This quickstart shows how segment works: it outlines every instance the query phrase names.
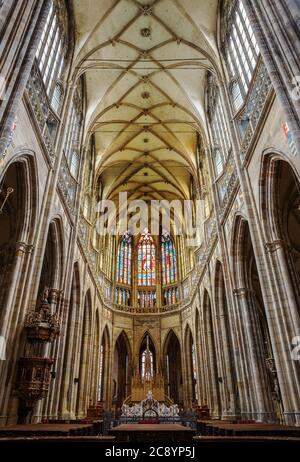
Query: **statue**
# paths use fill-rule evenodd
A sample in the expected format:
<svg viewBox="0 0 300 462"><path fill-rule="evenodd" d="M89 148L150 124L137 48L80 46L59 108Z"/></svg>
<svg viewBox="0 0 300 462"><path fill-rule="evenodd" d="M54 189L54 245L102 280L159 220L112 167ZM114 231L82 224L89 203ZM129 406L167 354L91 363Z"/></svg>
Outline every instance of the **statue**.
<svg viewBox="0 0 300 462"><path fill-rule="evenodd" d="M48 302L49 294L49 290L46 286L43 292L42 301L43 305L45 303L50 303Z"/></svg>

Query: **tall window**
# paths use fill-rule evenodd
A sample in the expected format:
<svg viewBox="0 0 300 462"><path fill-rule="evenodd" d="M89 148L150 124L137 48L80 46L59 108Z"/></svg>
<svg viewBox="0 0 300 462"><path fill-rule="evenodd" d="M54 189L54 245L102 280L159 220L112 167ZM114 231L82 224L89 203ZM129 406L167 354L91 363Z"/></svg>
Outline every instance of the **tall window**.
<svg viewBox="0 0 300 462"><path fill-rule="evenodd" d="M153 367L153 354L151 350L150 349L146 349L142 352L141 361L141 375L142 379L148 381L152 378L154 374Z"/></svg>
<svg viewBox="0 0 300 462"><path fill-rule="evenodd" d="M172 288L164 289L163 292L163 301L165 305L169 305L174 304L178 301L179 297L179 294L178 287L170 287Z"/></svg>
<svg viewBox="0 0 300 462"><path fill-rule="evenodd" d="M132 276L131 274L132 264L132 238L130 234L126 233L119 242L117 260L117 276L116 278L118 283L126 284L130 285Z"/></svg>
<svg viewBox="0 0 300 462"><path fill-rule="evenodd" d="M139 309L149 310L149 312L154 312L158 304L165 305L169 305L176 304L179 299L177 256L175 245L169 234L165 233L156 240L146 229L137 240L127 231L124 236L120 239L117 249L116 256L116 275L115 300L118 305L129 306L135 306ZM161 258L161 266L157 263L158 253ZM158 281L161 284L158 292ZM158 268L161 273L158 278ZM159 253L156 246L159 245Z"/></svg>
<svg viewBox="0 0 300 462"><path fill-rule="evenodd" d="M233 10L229 32L229 39L227 45L227 59L232 81L232 85L231 90L233 102L235 109L239 108L248 91L249 85L255 68L259 53L259 48L251 26L244 7L242 1L238 0L236 6Z"/></svg>
<svg viewBox="0 0 300 462"><path fill-rule="evenodd" d="M100 348L100 355L99 374L99 380L98 395L98 399L99 401L103 399L103 373L104 355L104 348L103 343Z"/></svg>
<svg viewBox="0 0 300 462"><path fill-rule="evenodd" d="M69 167L70 171L74 178L77 178L79 172L80 150L80 142L82 123L83 118L82 109L82 90L81 81L80 81L75 92L72 103L70 116L68 124L65 142L65 146L64 151L67 163Z"/></svg>
<svg viewBox="0 0 300 462"><path fill-rule="evenodd" d="M194 387L194 396L195 400L198 400L198 389L197 380L196 361L196 357L194 343L192 343L191 348L192 359L192 363Z"/></svg>
<svg viewBox="0 0 300 462"><path fill-rule="evenodd" d="M213 159L216 177L222 173L226 160L231 149L231 145L229 132L224 112L221 100L220 93L215 77L210 74L208 77L207 85L208 91L208 115L210 123L213 145Z"/></svg>
<svg viewBox="0 0 300 462"><path fill-rule="evenodd" d="M154 241L147 229L142 235L139 242L138 247L138 286L155 286L156 282L156 264L155 260L156 256L156 250L155 246Z"/></svg>
<svg viewBox="0 0 300 462"><path fill-rule="evenodd" d="M126 289L118 287L116 289L116 303L120 305L125 305L130 306L131 300L130 298L131 292L129 289Z"/></svg>
<svg viewBox="0 0 300 462"><path fill-rule="evenodd" d="M177 281L177 262L176 251L172 238L167 234L161 234L161 242L162 264L162 281L163 285L172 284Z"/></svg>
<svg viewBox="0 0 300 462"><path fill-rule="evenodd" d="M62 97L62 87L57 82L61 77L64 65L64 60L63 37L64 32L59 22L58 17L57 9L54 1L52 1L50 9L37 50L36 56L39 68L49 99L54 110L58 111L60 106L60 101Z"/></svg>

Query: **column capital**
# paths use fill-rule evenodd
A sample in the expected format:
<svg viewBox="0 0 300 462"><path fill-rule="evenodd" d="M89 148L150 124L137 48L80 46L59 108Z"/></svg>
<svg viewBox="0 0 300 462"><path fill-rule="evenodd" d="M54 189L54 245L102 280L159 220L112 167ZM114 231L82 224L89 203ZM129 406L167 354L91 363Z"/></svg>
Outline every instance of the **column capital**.
<svg viewBox="0 0 300 462"><path fill-rule="evenodd" d="M54 288L50 288L49 291L49 295L48 299L50 303L58 304L57 303L58 301L60 296L63 292L62 290Z"/></svg>
<svg viewBox="0 0 300 462"><path fill-rule="evenodd" d="M16 255L18 256L22 256L23 254L27 254L31 253L34 248L34 246L30 244L25 243L25 242L20 241L16 243L15 247Z"/></svg>
<svg viewBox="0 0 300 462"><path fill-rule="evenodd" d="M278 239L271 242L266 242L264 245L266 252L274 252L278 250L279 249L289 249L289 247L287 243L283 240L282 239Z"/></svg>
<svg viewBox="0 0 300 462"><path fill-rule="evenodd" d="M252 289L245 287L239 287L241 288L237 288L233 289L233 295L237 297L245 296L250 294L254 291Z"/></svg>

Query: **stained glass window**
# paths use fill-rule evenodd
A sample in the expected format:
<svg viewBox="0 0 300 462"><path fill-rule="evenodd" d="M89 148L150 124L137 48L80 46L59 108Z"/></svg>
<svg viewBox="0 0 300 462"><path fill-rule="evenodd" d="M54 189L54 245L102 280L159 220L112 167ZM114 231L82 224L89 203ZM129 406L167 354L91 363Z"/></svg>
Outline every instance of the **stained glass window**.
<svg viewBox="0 0 300 462"><path fill-rule="evenodd" d="M129 233L125 233L119 243L117 261L117 282L130 285L131 283L131 279L132 257L132 237Z"/></svg>
<svg viewBox="0 0 300 462"><path fill-rule="evenodd" d="M150 308L156 306L156 291L148 290L146 291L138 291L138 305L143 308Z"/></svg>
<svg viewBox="0 0 300 462"><path fill-rule="evenodd" d="M166 285L174 283L177 281L177 263L176 250L173 241L167 233L163 233L161 237L162 262L162 281L163 285Z"/></svg>
<svg viewBox="0 0 300 462"><path fill-rule="evenodd" d="M116 290L116 303L120 305L125 305L129 306L130 304L130 290L122 288L117 287Z"/></svg>
<svg viewBox="0 0 300 462"><path fill-rule="evenodd" d="M227 57L229 67L229 71L234 82L235 82L233 98L236 110L240 106L248 91L250 84L258 58L259 53L259 49L254 32L250 23L245 9L241 0L239 0L234 11L231 29L228 35L229 39Z"/></svg>
<svg viewBox="0 0 300 462"><path fill-rule="evenodd" d="M173 287L171 288L165 289L163 293L164 299L164 305L169 305L174 304L178 301L179 297L178 289L177 287Z"/></svg>
<svg viewBox="0 0 300 462"><path fill-rule="evenodd" d="M98 399L99 401L102 400L103 396L103 372L104 354L104 350L103 343L100 348L100 356L99 375L99 382L98 395Z"/></svg>
<svg viewBox="0 0 300 462"><path fill-rule="evenodd" d="M219 87L216 80L216 77L209 73L207 84L208 110L208 114L210 123L212 139L214 147L213 152L213 158L215 170L215 175L218 176L222 173L226 160L231 149L231 145L230 136L227 123L226 115L223 109Z"/></svg>
<svg viewBox="0 0 300 462"><path fill-rule="evenodd" d="M154 286L156 283L156 265L155 260L156 254L156 250L154 241L148 230L145 230L140 239L138 246L138 286Z"/></svg>
<svg viewBox="0 0 300 462"><path fill-rule="evenodd" d="M193 342L191 347L192 361L193 372L194 388L194 396L197 401L198 398L198 389L197 380L196 363L196 357L194 344Z"/></svg>
<svg viewBox="0 0 300 462"><path fill-rule="evenodd" d="M38 45L36 56L41 74L50 100L51 102L53 93L55 90L55 82L60 79L64 67L64 63L63 40L64 40L62 28L59 22L57 9L52 0L51 2L50 10Z"/></svg>
<svg viewBox="0 0 300 462"><path fill-rule="evenodd" d="M153 373L153 354L149 349L145 349L142 353L141 362L141 376L143 380L151 380L154 374Z"/></svg>

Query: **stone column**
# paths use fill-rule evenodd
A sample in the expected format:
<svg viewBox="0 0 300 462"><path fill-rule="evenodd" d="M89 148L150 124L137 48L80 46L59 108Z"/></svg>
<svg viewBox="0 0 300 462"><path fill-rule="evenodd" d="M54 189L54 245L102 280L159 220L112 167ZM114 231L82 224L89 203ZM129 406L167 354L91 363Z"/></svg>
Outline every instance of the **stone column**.
<svg viewBox="0 0 300 462"><path fill-rule="evenodd" d="M6 107L9 102L14 86L32 34L33 29L29 26L35 24L29 20L35 15L37 0L28 0L25 2L22 0L6 0L0 10L0 34L1 38L0 45L0 66L1 70L0 93L1 104L0 111L0 121L5 111Z"/></svg>
<svg viewBox="0 0 300 462"><path fill-rule="evenodd" d="M200 404L209 406L209 399L207 383L208 383L207 371L206 354L206 349L204 331L203 310L199 316L199 325L195 328L199 327L199 331L196 331L199 338L199 361L200 359L199 368L200 380L202 393L201 396L201 400Z"/></svg>
<svg viewBox="0 0 300 462"><path fill-rule="evenodd" d="M14 265L11 271L11 278L9 282L9 286L7 292L5 307L3 306L0 321L0 334L6 338L7 335L11 326L10 327L11 320L13 315L17 315L9 308L11 308L15 299L17 290L21 277L21 273L26 255L31 253L33 246L22 242L16 242L15 255L13 266Z"/></svg>
<svg viewBox="0 0 300 462"><path fill-rule="evenodd" d="M40 39L44 28L51 4L50 0L43 0L43 2L36 2L36 5L30 21L30 25L27 33L30 38L27 51L20 67L17 80L15 84L13 92L7 105L6 110L1 123L2 127L0 138L0 158L3 156L8 146L13 124L15 120L17 111L19 107L33 64Z"/></svg>
<svg viewBox="0 0 300 462"><path fill-rule="evenodd" d="M236 417L236 399L234 391L234 383L233 368L231 352L231 341L228 334L226 318L228 314L224 312L224 308L222 305L216 317L216 330L219 346L218 350L219 354L219 364L221 375L222 383L220 387L223 391L222 408L222 418L227 419L225 418L231 419Z"/></svg>
<svg viewBox="0 0 300 462"><path fill-rule="evenodd" d="M299 24L300 4L293 0L289 1L277 0L248 0L243 2L245 8L251 24L265 64L269 74L276 93L284 111L287 122L293 134L295 144L300 154L300 94L295 97L295 85L292 78L298 77L300 80L300 45ZM292 20L293 17L299 21L297 23Z"/></svg>
<svg viewBox="0 0 300 462"><path fill-rule="evenodd" d="M203 358L201 340L201 327L200 313L199 315L198 322L195 326L195 344L196 366L197 373L198 395L198 401L200 405L207 404L207 400L206 393L204 375Z"/></svg>
<svg viewBox="0 0 300 462"><path fill-rule="evenodd" d="M248 378L250 376L247 352L246 353L243 326L243 321L238 300L238 292L233 289L233 295L235 299L232 304L231 325L233 333L234 357L235 368L237 377L236 390L236 394L238 395L240 407L239 411L242 419L246 420L252 418L251 411L253 407L253 397L250 391L250 386Z"/></svg>
<svg viewBox="0 0 300 462"><path fill-rule="evenodd" d="M65 300L64 305L65 312L68 313L64 321L66 326L65 331L61 334L63 335L64 347L61 359L61 366L62 372L59 401L59 413L58 417L62 419L71 418L75 418L75 412L72 413L72 394L76 385L74 382L75 374L74 370L75 366L73 359L77 356L78 352L75 339L78 338L78 302L73 292L72 297L73 305L67 300Z"/></svg>
<svg viewBox="0 0 300 462"><path fill-rule="evenodd" d="M262 350L263 340L261 336L258 316L255 304L254 294L252 290L248 288L240 288L235 290L235 294L238 298L239 307L242 314L243 330L243 335L246 346L246 359L249 363L249 369L250 375L247 377L250 382L251 393L254 399L252 412L253 418L259 421L274 421L274 411L270 397L271 393L266 374L265 358Z"/></svg>
<svg viewBox="0 0 300 462"><path fill-rule="evenodd" d="M285 422L291 425L295 424L300 426L300 373L298 361L293 360L292 355L292 338L300 334L300 320L299 313L290 274L291 270L288 263L290 250L285 242L281 240L265 243L266 251L269 257L270 264L274 279L274 284L277 288L278 305L274 307L273 313L274 321L274 327L271 332L272 338L273 351L282 401L283 405Z"/></svg>
<svg viewBox="0 0 300 462"><path fill-rule="evenodd" d="M217 373L216 353L213 329L211 315L209 312L207 312L206 315L210 319L206 319L206 322L204 330L204 337L206 340L206 354L208 375L208 379L210 400L210 406L211 414L213 418L220 418L219 399L219 387ZM207 311L210 310L210 307L207 307Z"/></svg>
<svg viewBox="0 0 300 462"><path fill-rule="evenodd" d="M104 377L104 391L103 398L106 404L106 408L110 410L112 403L112 392L111 394L112 386L112 379L111 375L113 360L113 350L111 346L112 345L107 345L107 350L105 353L105 358L103 371Z"/></svg>

